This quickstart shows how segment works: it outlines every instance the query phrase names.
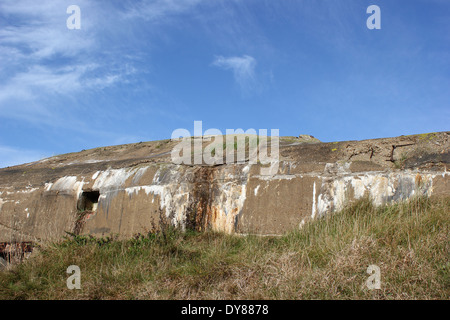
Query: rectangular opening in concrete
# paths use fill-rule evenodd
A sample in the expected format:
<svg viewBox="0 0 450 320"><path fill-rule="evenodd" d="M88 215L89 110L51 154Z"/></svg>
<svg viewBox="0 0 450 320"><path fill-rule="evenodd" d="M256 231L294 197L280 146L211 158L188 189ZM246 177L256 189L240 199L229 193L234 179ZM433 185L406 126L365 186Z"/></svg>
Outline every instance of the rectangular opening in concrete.
<svg viewBox="0 0 450 320"><path fill-rule="evenodd" d="M95 211L97 210L98 202L100 194L99 191L84 191L81 196L79 201L78 208L79 211Z"/></svg>

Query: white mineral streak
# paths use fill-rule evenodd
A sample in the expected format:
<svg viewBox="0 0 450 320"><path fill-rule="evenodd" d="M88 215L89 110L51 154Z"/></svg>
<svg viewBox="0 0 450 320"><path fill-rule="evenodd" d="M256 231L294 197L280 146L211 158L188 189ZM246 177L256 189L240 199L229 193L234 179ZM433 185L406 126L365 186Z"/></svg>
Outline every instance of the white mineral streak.
<svg viewBox="0 0 450 320"><path fill-rule="evenodd" d="M299 223L299 229L302 229L306 222L305 219L301 219L303 220Z"/></svg>
<svg viewBox="0 0 450 320"><path fill-rule="evenodd" d="M142 191L147 195L153 196L152 203L158 195L160 207L167 218L171 218L174 226L185 227L185 214L189 201L189 187L184 183L180 183L180 172L178 167L170 168L161 168L156 172L151 185L136 186L124 187L125 182L132 176L131 185L138 184L140 179L149 167L145 167L137 169L123 169L104 171L99 174L94 184L94 189L99 189L101 195L99 200L103 201L107 198L111 198L115 196L119 190L123 190L131 197L138 194ZM165 184L162 180L165 176L171 176Z"/></svg>
<svg viewBox="0 0 450 320"><path fill-rule="evenodd" d="M159 196L159 202L160 208L164 213L166 217L172 219L172 224L183 229L185 228L185 219L189 201L189 186L185 183L180 183L181 173L178 166L170 168L161 168L156 172L151 185L142 187L147 194L151 193ZM167 177L171 177L167 180L169 183L163 181Z"/></svg>
<svg viewBox="0 0 450 320"><path fill-rule="evenodd" d="M83 177L82 181L78 181L76 176L66 176L59 179L53 184L46 184L46 191L55 191L74 192L79 196L82 192L82 188L84 183L84 179Z"/></svg>
<svg viewBox="0 0 450 320"><path fill-rule="evenodd" d="M345 174L350 172L350 167L351 163L350 162L346 162L342 164L336 163L327 163L325 166L324 172L328 173L339 174Z"/></svg>
<svg viewBox="0 0 450 320"><path fill-rule="evenodd" d="M26 187L26 189L16 191L12 192L6 191L6 194L9 195L20 193L31 193L35 191L39 190L39 188Z"/></svg>
<svg viewBox="0 0 450 320"><path fill-rule="evenodd" d="M417 194L430 196L433 190L432 182L436 174L427 174L410 171L404 172L376 173L368 173L361 175L350 175L337 177L333 180L326 177L321 177L322 183L317 201L317 205L315 209L315 185L313 191L314 196L313 203L313 210L312 219L317 214L321 216L330 211L342 209L351 194L355 200L367 195L372 201L377 206L393 201L407 199ZM420 185L417 185L416 180L420 174Z"/></svg>
<svg viewBox="0 0 450 320"><path fill-rule="evenodd" d="M260 180L266 181L281 180L291 180L297 177L296 175L280 175L276 174L278 175L271 175L273 176L267 175L255 175L254 177L259 179Z"/></svg>
<svg viewBox="0 0 450 320"><path fill-rule="evenodd" d="M257 196L258 191L260 187L260 185L258 185L254 190L254 195Z"/></svg>
<svg viewBox="0 0 450 320"><path fill-rule="evenodd" d="M316 184L314 181L313 188L313 200L312 211L311 218L313 219L315 218L316 210Z"/></svg>
<svg viewBox="0 0 450 320"><path fill-rule="evenodd" d="M138 184L140 180L145 173L147 171L148 167L141 167L143 168L139 168L134 175L131 183L132 183L133 186Z"/></svg>
<svg viewBox="0 0 450 320"><path fill-rule="evenodd" d="M189 188L184 184L170 184L143 186L130 187L125 189L128 195L138 194L142 189L147 195L151 194L153 197L158 196L159 198L160 209L164 212L165 216L169 219L172 214L172 224L184 229L185 225L185 215L189 199ZM151 202L154 203L154 197Z"/></svg>
<svg viewBox="0 0 450 320"><path fill-rule="evenodd" d="M136 173L137 169L121 168L123 169L109 169L105 171L100 172L97 176L94 183L93 188L95 190L99 190L101 195L102 194L119 191L121 188L122 190L127 179Z"/></svg>
<svg viewBox="0 0 450 320"><path fill-rule="evenodd" d="M92 177L93 180L95 180L98 176L100 173L100 171L97 171L97 173L96 171Z"/></svg>

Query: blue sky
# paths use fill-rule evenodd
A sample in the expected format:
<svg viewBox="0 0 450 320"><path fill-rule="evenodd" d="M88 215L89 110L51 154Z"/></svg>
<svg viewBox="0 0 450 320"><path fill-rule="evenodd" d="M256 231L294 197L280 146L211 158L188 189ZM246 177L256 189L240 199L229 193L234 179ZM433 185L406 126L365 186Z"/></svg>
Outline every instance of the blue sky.
<svg viewBox="0 0 450 320"><path fill-rule="evenodd" d="M48 156L102 146L170 138L176 128L185 128L193 132L194 120L203 120L203 129L279 129L282 136L312 135L323 141L355 140L450 130L450 0L271 0L97 1L75 0L66 1L0 0L0 167L38 160ZM375 4L381 8L381 30L369 30L366 25L368 6ZM67 29L67 6L77 4L81 11L81 30Z"/></svg>

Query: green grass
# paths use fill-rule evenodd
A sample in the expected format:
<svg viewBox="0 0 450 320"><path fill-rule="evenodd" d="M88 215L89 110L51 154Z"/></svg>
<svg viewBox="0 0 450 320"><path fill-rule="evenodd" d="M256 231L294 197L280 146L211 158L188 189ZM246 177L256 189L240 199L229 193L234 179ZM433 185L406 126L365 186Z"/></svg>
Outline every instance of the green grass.
<svg viewBox="0 0 450 320"><path fill-rule="evenodd" d="M85 236L73 236L59 242L45 244L25 262L0 273L0 299L448 299L450 292L449 270L450 266L449 217L450 198L417 198L410 201L376 208L367 200L361 200L328 217L307 223L301 229L279 237L239 236L211 232L201 233L190 232L183 233L170 228L162 233L136 237L128 240L119 240L113 237L99 239ZM368 277L366 270L373 263L381 268L381 290L369 290L365 284ZM81 270L81 290L68 290L66 268L71 265L78 265Z"/></svg>

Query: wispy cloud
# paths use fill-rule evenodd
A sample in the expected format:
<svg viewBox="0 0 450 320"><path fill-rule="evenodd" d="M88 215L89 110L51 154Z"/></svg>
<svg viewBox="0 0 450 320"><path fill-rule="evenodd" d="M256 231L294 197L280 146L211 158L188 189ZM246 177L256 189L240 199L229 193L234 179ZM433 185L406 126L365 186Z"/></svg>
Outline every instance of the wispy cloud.
<svg viewBox="0 0 450 320"><path fill-rule="evenodd" d="M139 18L150 21L155 22L162 22L167 21L168 18L174 15L179 14L191 9L203 1L201 0L186 0L182 1L174 0L158 0L150 2L144 1L137 1L130 6L124 15L124 18L132 19Z"/></svg>
<svg viewBox="0 0 450 320"><path fill-rule="evenodd" d="M107 144L126 141L131 142L137 135L119 131L118 127L111 128L111 123L131 114L128 109L110 97L111 88L131 88L135 90L150 85L141 81L151 68L150 54L147 52L148 44L159 33L143 38L142 29L153 31L172 22L171 18L188 11L195 7L201 0L176 1L168 0L123 2L110 4L105 9L105 3L86 0L77 0L76 4L81 8L81 30L69 30L66 26L66 21L69 16L65 9L74 2L69 0L47 1L22 0L18 2L14 0L2 0L0 6L0 120L28 126L28 132L32 131L34 135L56 133L61 137L70 137L84 143L83 139L86 135L95 136L98 143ZM38 159L43 155L38 151L30 151L25 148L0 146L0 153L3 158L1 165L9 165ZM92 117L87 124L86 113Z"/></svg>
<svg viewBox="0 0 450 320"><path fill-rule="evenodd" d="M82 30L67 30L65 23L67 18L65 2L57 1L38 3L34 1L5 1L0 4L0 11L7 24L0 29L0 70L3 76L0 82L0 109L10 108L14 102L32 99L36 101L48 95L61 95L72 94L81 90L102 88L106 86L110 86L121 80L123 70L110 71L108 61L103 61L95 56L99 49L97 43L99 33L89 29L93 23L87 19L82 19ZM79 4L83 8L82 13L98 10L84 0L79 0Z"/></svg>
<svg viewBox="0 0 450 320"><path fill-rule="evenodd" d="M170 17L186 12L194 7L203 0L178 1L174 0L136 1L111 5L105 10L102 3L97 3L86 0L78 0L77 4L81 9L81 30L68 30L65 23L69 15L65 11L72 2L68 0L38 2L31 0L5 0L0 3L0 74L0 110L24 108L18 101L33 101L34 105L40 104L39 109L49 108L45 102L50 97L71 98L75 95L106 88L130 82L136 74L148 72L142 68L142 61L149 62L142 56L148 54L139 49L143 39L135 34L144 23L146 28L166 22ZM148 64L143 67L151 68Z"/></svg>
<svg viewBox="0 0 450 320"><path fill-rule="evenodd" d="M221 68L225 70L232 70L235 80L243 91L246 92L255 88L256 80L255 76L256 60L252 56L246 55L240 56L242 57L237 56L225 57L221 56L217 56L211 65Z"/></svg>

